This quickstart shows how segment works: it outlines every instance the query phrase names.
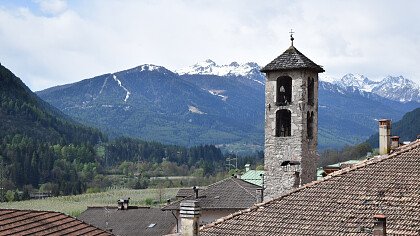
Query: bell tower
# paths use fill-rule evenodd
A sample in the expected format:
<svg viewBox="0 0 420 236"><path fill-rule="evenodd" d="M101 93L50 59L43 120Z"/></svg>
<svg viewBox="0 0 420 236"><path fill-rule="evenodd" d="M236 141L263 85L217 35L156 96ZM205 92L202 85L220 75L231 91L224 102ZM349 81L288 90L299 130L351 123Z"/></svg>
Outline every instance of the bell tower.
<svg viewBox="0 0 420 236"><path fill-rule="evenodd" d="M291 45L285 52L260 70L266 74L265 101L265 158L264 156L265 182L266 187L265 194L270 199L316 179L317 154L318 112L318 73L324 72L323 68L312 61L296 49L293 45L293 33L291 30Z"/></svg>

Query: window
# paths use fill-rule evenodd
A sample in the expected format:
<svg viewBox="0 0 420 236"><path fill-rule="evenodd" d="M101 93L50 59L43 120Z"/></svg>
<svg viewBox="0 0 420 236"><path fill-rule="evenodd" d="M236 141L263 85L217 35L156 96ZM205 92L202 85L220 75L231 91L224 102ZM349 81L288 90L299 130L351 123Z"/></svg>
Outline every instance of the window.
<svg viewBox="0 0 420 236"><path fill-rule="evenodd" d="M315 113L307 111L307 135L308 139L312 139L313 137L313 124L314 114Z"/></svg>
<svg viewBox="0 0 420 236"><path fill-rule="evenodd" d="M289 110L285 109L282 109L276 112L276 137L284 137L291 136L291 113Z"/></svg>
<svg viewBox="0 0 420 236"><path fill-rule="evenodd" d="M276 98L276 105L279 106L284 106L290 104L292 95L292 80L290 77L286 76L282 76L277 79L276 92L277 97Z"/></svg>
<svg viewBox="0 0 420 236"><path fill-rule="evenodd" d="M314 104L314 79L308 77L308 104L313 106Z"/></svg>

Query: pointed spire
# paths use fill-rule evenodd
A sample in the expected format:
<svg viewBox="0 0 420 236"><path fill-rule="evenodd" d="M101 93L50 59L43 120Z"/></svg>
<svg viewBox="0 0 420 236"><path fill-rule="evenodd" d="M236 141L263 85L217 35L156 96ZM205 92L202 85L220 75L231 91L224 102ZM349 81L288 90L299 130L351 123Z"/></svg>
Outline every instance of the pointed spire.
<svg viewBox="0 0 420 236"><path fill-rule="evenodd" d="M290 32L289 31L290 34L291 46L293 46L293 42L294 40L293 35L295 32L294 33L292 28Z"/></svg>

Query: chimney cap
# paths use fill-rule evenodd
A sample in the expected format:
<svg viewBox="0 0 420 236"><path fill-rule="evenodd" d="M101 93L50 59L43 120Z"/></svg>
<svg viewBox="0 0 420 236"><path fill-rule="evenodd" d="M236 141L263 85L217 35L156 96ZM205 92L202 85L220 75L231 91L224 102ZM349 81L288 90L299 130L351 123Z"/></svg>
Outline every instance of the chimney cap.
<svg viewBox="0 0 420 236"><path fill-rule="evenodd" d="M374 219L378 219L378 220L382 219L386 219L386 216L383 214L376 214L375 216L374 214Z"/></svg>

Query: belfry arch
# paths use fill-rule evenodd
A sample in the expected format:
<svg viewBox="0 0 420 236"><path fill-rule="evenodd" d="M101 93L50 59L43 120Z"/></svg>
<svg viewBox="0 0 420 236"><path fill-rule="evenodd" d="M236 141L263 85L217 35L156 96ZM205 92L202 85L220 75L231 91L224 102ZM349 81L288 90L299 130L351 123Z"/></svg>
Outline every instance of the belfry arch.
<svg viewBox="0 0 420 236"><path fill-rule="evenodd" d="M276 105L279 106L283 106L287 105L291 103L292 95L292 78L288 76L282 76L278 78L277 77L276 86L276 95L277 93L276 100Z"/></svg>
<svg viewBox="0 0 420 236"><path fill-rule="evenodd" d="M291 111L290 111L286 109L281 109L276 112L276 137L286 137L291 136Z"/></svg>

